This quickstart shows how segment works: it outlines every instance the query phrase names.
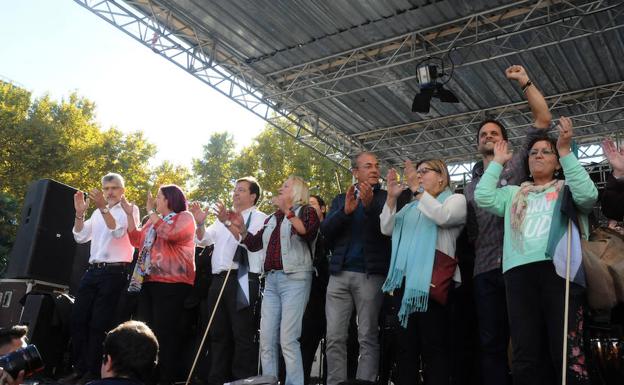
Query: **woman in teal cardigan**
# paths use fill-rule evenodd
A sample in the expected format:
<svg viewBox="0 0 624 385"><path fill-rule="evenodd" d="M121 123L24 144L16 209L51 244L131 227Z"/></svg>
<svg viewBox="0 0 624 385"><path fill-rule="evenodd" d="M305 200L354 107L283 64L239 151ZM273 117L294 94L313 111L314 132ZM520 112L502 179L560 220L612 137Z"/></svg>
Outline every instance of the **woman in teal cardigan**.
<svg viewBox="0 0 624 385"><path fill-rule="evenodd" d="M494 149L495 156L475 190L475 201L481 207L504 218L505 227L503 257L503 270L506 288L510 328L513 349L512 372L514 385L523 384L553 383L552 375L561 379L563 336L568 217L561 210L570 196L582 226L587 228L587 216L598 198L598 192L588 174L571 151L572 127L570 118L561 117L559 128L559 136L556 141L546 135L532 141L529 146L528 165L531 179L520 186L504 186L497 189L497 182L504 165L511 157L505 141L497 142ZM571 233L572 245L570 275L571 281L568 325L567 384L585 384L589 383L582 346L582 329L585 280L581 264L579 232L575 224ZM560 177L562 172L565 177L565 183ZM545 357L549 357L550 362L545 362Z"/></svg>

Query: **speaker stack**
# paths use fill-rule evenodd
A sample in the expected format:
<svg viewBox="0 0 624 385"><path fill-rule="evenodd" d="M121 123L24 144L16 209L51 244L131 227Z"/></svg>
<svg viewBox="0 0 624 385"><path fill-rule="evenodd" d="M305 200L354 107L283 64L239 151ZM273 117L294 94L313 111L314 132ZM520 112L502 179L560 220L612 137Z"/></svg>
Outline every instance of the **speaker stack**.
<svg viewBox="0 0 624 385"><path fill-rule="evenodd" d="M50 179L41 179L31 184L25 197L15 241L9 257L6 279L0 280L0 327L6 327L17 324L23 324L29 327L29 341L37 345L46 365L46 374L51 375L59 367L66 344L66 332L72 300L66 295L72 278L76 245L72 232L75 212L73 202L73 197L77 189Z"/></svg>

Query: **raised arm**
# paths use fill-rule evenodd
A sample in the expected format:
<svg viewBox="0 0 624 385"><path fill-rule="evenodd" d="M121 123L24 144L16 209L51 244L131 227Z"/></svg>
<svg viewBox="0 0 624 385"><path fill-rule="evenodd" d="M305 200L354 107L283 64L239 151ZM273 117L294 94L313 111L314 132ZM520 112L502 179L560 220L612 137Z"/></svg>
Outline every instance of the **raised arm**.
<svg viewBox="0 0 624 385"><path fill-rule="evenodd" d="M546 129L550 127L552 116L544 97L534 82L530 80L526 71L523 66L517 65L511 65L505 72L508 79L516 81L523 91L532 113L535 128Z"/></svg>

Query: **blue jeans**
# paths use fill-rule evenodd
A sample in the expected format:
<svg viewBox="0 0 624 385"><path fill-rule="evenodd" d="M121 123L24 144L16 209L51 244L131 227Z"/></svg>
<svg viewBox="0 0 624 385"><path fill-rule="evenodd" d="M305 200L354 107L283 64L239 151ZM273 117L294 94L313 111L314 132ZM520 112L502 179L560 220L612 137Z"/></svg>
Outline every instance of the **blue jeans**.
<svg viewBox="0 0 624 385"><path fill-rule="evenodd" d="M260 340L261 362L264 375L272 375L278 378L278 364L279 360L278 345L281 345L282 354L284 358L286 370L286 378L285 385L302 385L304 381L303 367L299 340L301 333L303 315L309 296L312 278L312 272L300 272L287 274L280 270L267 273L261 311Z"/></svg>

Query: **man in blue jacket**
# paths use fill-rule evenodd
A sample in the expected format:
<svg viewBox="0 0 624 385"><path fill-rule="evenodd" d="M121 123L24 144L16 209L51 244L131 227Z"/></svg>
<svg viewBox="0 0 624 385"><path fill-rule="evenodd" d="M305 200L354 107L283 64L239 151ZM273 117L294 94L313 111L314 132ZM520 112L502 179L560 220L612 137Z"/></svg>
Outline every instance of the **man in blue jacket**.
<svg viewBox="0 0 624 385"><path fill-rule="evenodd" d="M354 305L357 313L358 325L358 338L360 349L356 379L374 382L377 376L379 359L378 318L383 298L381 288L386 276L390 259L391 244L390 238L381 234L379 216L386 201L386 191L381 189L379 182L380 172L378 159L373 153L363 152L358 154L352 163L352 172L357 181L345 194L340 194L333 200L329 214L321 225L321 230L332 252L330 263L330 277L326 295L327 341L326 353L328 370L327 385L335 385L347 379L347 353L346 344L349 322Z"/></svg>

